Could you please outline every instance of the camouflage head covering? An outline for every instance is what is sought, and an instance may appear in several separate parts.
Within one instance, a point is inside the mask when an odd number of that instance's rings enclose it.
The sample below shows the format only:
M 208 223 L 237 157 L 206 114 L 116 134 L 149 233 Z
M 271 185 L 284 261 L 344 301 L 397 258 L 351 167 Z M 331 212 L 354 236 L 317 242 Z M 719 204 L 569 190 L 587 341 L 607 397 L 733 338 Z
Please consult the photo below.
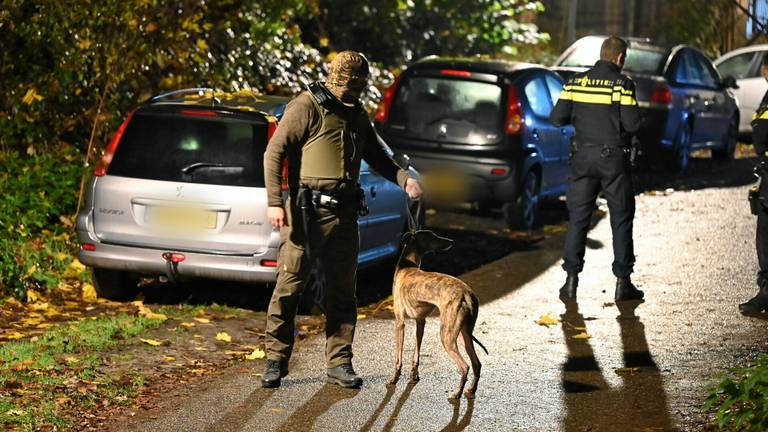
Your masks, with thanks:
M 355 51 L 341 51 L 333 58 L 328 67 L 328 76 L 325 84 L 329 91 L 335 96 L 344 102 L 349 103 L 357 102 L 362 92 L 366 87 L 369 74 L 369 65 L 367 60 L 363 54 Z

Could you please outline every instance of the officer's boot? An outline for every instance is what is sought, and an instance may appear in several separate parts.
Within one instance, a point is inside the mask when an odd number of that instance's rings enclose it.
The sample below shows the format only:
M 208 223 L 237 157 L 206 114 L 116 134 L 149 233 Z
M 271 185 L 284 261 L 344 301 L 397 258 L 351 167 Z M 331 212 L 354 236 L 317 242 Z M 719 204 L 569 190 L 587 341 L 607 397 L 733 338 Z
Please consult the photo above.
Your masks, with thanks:
M 570 271 L 567 275 L 566 281 L 559 291 L 559 297 L 562 299 L 576 299 L 577 293 L 578 281 L 579 281 L 577 273 L 570 273 Z
M 751 313 L 759 313 L 768 310 L 768 282 L 761 282 L 758 293 L 752 298 L 746 302 L 739 305 L 739 308 L 742 313 L 750 314 Z
M 644 292 L 638 289 L 633 285 L 629 276 L 617 278 L 615 294 L 615 301 L 638 300 L 642 300 L 644 296 Z
M 362 386 L 362 379 L 358 377 L 353 369 L 351 364 L 343 364 L 332 368 L 328 368 L 326 382 L 339 385 L 339 386 L 347 388 L 356 388 Z
M 280 386 L 282 377 L 285 377 L 288 373 L 287 367 L 283 366 L 281 361 L 274 360 L 267 360 L 265 372 L 262 374 L 261 383 L 262 387 L 267 388 L 275 388 Z

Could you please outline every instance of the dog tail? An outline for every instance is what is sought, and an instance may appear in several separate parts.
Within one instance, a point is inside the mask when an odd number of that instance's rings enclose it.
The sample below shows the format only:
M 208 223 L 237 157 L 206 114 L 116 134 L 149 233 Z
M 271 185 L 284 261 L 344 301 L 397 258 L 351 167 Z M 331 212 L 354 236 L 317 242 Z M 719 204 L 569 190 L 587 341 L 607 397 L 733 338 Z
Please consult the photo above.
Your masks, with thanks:
M 485 351 L 486 355 L 489 355 L 489 353 L 485 346 L 473 335 L 471 337 L 474 342 L 476 343 Z
M 485 351 L 486 355 L 489 355 L 489 353 L 485 346 L 472 334 L 474 329 L 479 310 L 479 300 L 473 293 L 469 292 L 465 294 L 465 302 L 469 309 L 469 320 L 470 318 L 469 327 L 470 333 L 472 340 L 476 343 Z

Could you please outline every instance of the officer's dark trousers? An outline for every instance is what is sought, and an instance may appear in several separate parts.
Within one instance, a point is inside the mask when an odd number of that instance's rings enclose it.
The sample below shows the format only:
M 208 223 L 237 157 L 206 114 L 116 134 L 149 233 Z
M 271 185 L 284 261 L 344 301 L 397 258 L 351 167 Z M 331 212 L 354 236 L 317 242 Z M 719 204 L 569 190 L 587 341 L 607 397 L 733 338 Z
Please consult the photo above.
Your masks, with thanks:
M 762 286 L 768 282 L 768 208 L 760 204 L 757 217 L 756 241 L 756 245 L 759 267 L 758 277 L 757 282 L 759 286 Z
M 632 235 L 635 204 L 631 172 L 627 156 L 621 148 L 612 147 L 608 153 L 600 146 L 585 146 L 575 153 L 571 162 L 570 186 L 567 195 L 567 206 L 570 219 L 565 241 L 563 269 L 570 273 L 580 273 L 583 269 L 587 234 L 598 194 L 602 190 L 608 203 L 613 239 L 614 262 L 612 267 L 614 275 L 618 277 L 626 277 L 632 273 L 635 260 Z

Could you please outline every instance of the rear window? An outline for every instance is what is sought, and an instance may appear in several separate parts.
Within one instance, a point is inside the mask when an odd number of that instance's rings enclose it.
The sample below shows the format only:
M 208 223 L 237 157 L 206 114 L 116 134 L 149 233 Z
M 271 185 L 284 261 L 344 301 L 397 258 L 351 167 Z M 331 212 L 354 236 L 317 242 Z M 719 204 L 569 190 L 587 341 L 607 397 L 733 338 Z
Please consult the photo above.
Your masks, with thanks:
M 477 144 L 497 142 L 500 136 L 501 124 L 501 87 L 495 84 L 463 80 L 427 77 L 413 77 L 403 80 L 394 99 L 387 127 L 391 134 L 412 138 L 458 143 Z
M 267 126 L 238 120 L 185 117 L 173 114 L 137 113 L 129 123 L 108 170 L 109 175 L 168 181 L 233 186 L 264 187 L 263 156 L 267 142 Z
M 634 47 L 629 47 L 623 70 L 630 73 L 653 74 L 659 74 L 663 67 L 662 63 L 666 57 L 664 50 L 649 49 Z M 589 39 L 578 45 L 566 59 L 562 62 L 562 66 L 577 67 L 592 67 L 600 58 L 600 51 L 603 41 L 602 39 Z

